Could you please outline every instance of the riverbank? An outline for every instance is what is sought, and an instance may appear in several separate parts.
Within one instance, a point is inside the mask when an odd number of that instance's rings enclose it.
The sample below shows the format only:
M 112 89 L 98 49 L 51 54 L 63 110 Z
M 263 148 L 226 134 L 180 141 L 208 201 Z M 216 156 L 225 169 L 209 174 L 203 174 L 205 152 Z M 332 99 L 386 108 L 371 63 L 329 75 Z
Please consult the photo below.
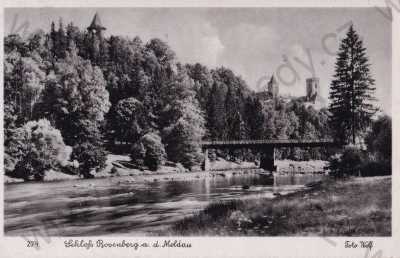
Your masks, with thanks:
M 252 236 L 391 236 L 391 176 L 384 177 L 356 178 L 345 180 L 337 180 L 330 179 L 325 181 L 319 186 L 284 196 L 279 196 L 274 199 L 259 199 L 211 204 L 204 210 L 175 224 L 167 234 L 171 235 L 210 236 L 239 236 L 243 235 Z
M 172 164 L 168 166 L 164 165 L 158 171 L 143 170 L 130 167 L 129 162 L 122 162 L 125 160 L 119 160 L 118 162 L 112 159 L 108 159 L 106 168 L 95 174 L 95 179 L 106 179 L 117 184 L 134 183 L 143 183 L 162 181 L 189 181 L 202 180 L 206 178 L 228 177 L 237 176 L 265 171 L 252 165 L 247 162 L 241 165 L 237 163 L 226 161 L 221 161 L 215 163 L 219 170 L 209 171 L 196 170 L 190 171 L 180 166 L 176 166 Z M 75 185 L 92 185 L 93 182 L 82 178 L 77 175 L 70 175 L 52 170 L 46 172 L 44 179 L 45 182 L 70 181 L 79 181 L 79 183 L 72 183 Z M 23 179 L 4 176 L 4 183 L 8 184 L 17 183 L 24 183 Z M 111 170 L 113 166 L 116 168 L 114 172 Z M 223 169 L 223 163 L 227 166 Z
M 202 179 L 206 177 L 239 175 L 242 174 L 261 171 L 254 162 L 238 162 L 228 161 L 221 158 L 211 163 L 211 173 L 206 172 L 201 170 L 199 166 L 192 171 L 185 169 L 181 164 L 168 163 L 156 171 L 152 171 L 144 169 L 139 169 L 130 163 L 130 157 L 126 155 L 120 155 L 108 154 L 105 168 L 94 174 L 94 178 L 122 178 L 117 180 L 124 182 L 140 181 L 139 182 L 170 180 L 179 180 L 184 181 Z M 300 172 L 304 174 L 323 171 L 327 161 L 301 161 L 277 160 L 276 163 L 279 168 L 279 171 L 285 173 Z M 83 179 L 76 175 L 67 174 L 57 171 L 51 170 L 46 172 L 44 179 L 45 182 L 55 181 L 74 180 Z M 25 180 L 18 178 L 13 178 L 8 176 L 4 176 L 4 183 L 21 183 Z

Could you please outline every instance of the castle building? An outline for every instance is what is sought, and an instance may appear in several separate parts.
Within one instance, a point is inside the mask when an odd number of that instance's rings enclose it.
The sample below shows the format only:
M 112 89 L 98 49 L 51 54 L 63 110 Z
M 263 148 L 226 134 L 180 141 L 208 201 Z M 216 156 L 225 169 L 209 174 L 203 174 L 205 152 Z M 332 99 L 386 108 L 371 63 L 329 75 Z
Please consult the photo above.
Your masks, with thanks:
M 306 101 L 315 103 L 319 93 L 319 78 L 316 77 L 306 78 Z
M 262 101 L 269 101 L 273 100 L 277 98 L 279 94 L 279 86 L 276 80 L 273 75 L 272 75 L 266 86 L 264 90 L 256 93 L 257 98 L 261 100 Z
M 277 82 L 273 75 L 272 74 L 270 81 L 268 83 L 268 92 L 271 97 L 274 98 L 278 97 L 279 93 L 279 87 Z

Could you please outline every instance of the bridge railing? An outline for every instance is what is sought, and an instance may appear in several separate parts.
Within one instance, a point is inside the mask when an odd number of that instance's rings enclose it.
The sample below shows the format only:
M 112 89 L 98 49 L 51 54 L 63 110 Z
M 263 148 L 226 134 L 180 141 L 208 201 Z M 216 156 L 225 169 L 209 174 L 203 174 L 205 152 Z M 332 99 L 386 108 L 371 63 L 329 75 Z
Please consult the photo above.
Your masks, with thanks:
M 200 145 L 204 146 L 233 145 L 261 145 L 266 144 L 264 145 L 285 144 L 318 144 L 332 144 L 336 143 L 331 139 L 311 140 L 306 140 L 284 139 L 274 139 L 272 140 L 238 140 L 208 141 L 202 141 L 201 140 Z

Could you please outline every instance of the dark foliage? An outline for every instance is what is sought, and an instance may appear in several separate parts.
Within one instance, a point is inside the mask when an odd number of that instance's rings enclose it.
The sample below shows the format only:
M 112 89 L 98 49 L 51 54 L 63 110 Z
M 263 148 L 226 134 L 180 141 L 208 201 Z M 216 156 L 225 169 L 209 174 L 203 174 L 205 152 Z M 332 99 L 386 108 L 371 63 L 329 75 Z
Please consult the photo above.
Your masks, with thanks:
M 375 155 L 377 160 L 384 162 L 389 163 L 391 162 L 392 154 L 392 129 L 391 118 L 385 115 L 380 117 L 374 121 L 373 121 L 371 130 L 366 137 L 366 142 L 369 150 Z
M 356 144 L 356 138 L 363 136 L 371 121 L 371 119 L 377 110 L 372 103 L 375 99 L 373 95 L 375 90 L 374 81 L 370 73 L 370 65 L 366 53 L 366 49 L 363 45 L 363 42 L 351 25 L 345 37 L 341 42 L 336 62 L 334 79 L 331 84 L 329 97 L 331 101 L 329 108 L 330 114 L 330 124 L 332 128 L 341 128 L 341 130 L 335 130 L 335 138 L 343 142 Z
M 84 142 L 73 146 L 72 159 L 76 160 L 80 163 L 79 170 L 79 174 L 86 178 L 94 178 L 93 170 L 97 170 L 96 171 L 105 167 L 106 157 L 106 153 L 101 146 L 96 146 L 96 144 L 88 142 Z
M 330 163 L 329 167 L 331 174 L 336 177 L 340 177 L 354 175 L 356 176 L 361 175 L 361 170 L 367 159 L 367 155 L 365 151 L 359 149 L 359 148 L 351 146 L 347 146 L 341 153 L 337 154 L 330 159 Z

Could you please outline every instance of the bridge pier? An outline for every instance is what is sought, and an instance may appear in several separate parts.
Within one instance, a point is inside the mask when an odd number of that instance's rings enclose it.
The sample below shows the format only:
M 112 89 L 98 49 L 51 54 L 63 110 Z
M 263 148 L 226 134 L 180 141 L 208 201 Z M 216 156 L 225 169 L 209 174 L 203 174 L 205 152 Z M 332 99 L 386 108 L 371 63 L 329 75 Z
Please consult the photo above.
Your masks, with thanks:
M 202 170 L 210 170 L 210 163 L 208 157 L 208 149 L 255 149 L 260 151 L 260 168 L 269 171 L 276 171 L 277 169 L 274 163 L 275 156 L 274 155 L 274 148 L 280 148 L 287 147 L 285 148 L 301 147 L 306 148 L 312 147 L 316 147 L 341 146 L 342 143 L 339 143 L 329 139 L 313 140 L 305 140 L 283 139 L 277 139 L 273 140 L 271 139 L 269 140 L 238 140 L 216 141 L 204 141 L 200 142 L 204 156 L 204 161 L 202 165 Z
M 205 171 L 209 171 L 210 169 L 210 163 L 208 155 L 208 149 L 206 148 L 204 149 L 203 150 L 204 160 L 202 166 L 202 170 Z
M 275 152 L 273 147 L 267 147 L 263 149 L 262 149 L 260 154 L 260 168 L 272 172 L 276 170 L 276 167 L 274 163 L 275 156 Z

